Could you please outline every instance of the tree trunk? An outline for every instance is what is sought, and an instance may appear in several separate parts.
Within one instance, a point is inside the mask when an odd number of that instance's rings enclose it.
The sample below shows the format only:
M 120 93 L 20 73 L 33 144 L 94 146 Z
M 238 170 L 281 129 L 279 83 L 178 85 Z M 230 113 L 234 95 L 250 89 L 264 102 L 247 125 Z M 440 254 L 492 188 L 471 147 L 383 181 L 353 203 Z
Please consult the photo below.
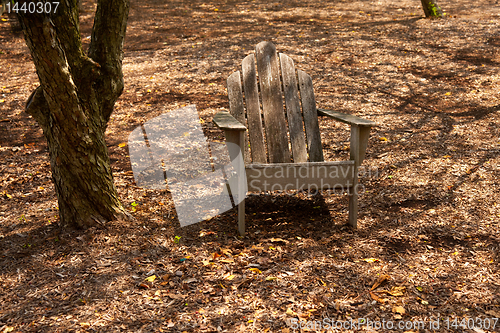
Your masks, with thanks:
M 440 6 L 438 5 L 437 0 L 421 0 L 422 6 L 426 17 L 432 17 L 441 18 L 443 15 L 443 13 Z
M 97 8 L 88 56 L 83 53 L 79 25 L 77 0 L 61 1 L 56 13 L 45 14 L 18 13 L 19 19 L 38 74 L 40 85 L 30 96 L 26 105 L 26 111 L 33 116 L 42 128 L 48 143 L 51 163 L 52 175 L 58 200 L 61 225 L 66 226 L 86 227 L 104 223 L 110 220 L 121 217 L 130 217 L 121 204 L 114 183 L 104 136 L 107 125 L 115 103 L 123 90 L 123 77 L 122 70 L 123 44 L 129 7 L 128 0 L 99 0 Z

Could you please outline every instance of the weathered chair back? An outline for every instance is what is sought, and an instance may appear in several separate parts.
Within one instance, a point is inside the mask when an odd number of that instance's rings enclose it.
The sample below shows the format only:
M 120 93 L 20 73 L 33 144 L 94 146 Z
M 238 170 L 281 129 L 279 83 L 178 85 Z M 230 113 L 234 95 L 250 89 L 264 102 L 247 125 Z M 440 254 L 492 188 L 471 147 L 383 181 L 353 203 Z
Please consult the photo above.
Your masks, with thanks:
M 292 59 L 282 53 L 278 56 L 274 45 L 268 42 L 261 42 L 256 47 L 255 54 L 248 55 L 243 61 L 241 70 L 234 73 L 227 79 L 230 113 L 223 111 L 214 116 L 213 122 L 224 131 L 230 154 L 232 161 L 238 161 L 238 155 L 244 155 L 245 162 L 235 163 L 236 177 L 228 180 L 232 193 L 237 193 L 239 198 L 244 197 L 247 191 L 260 192 L 312 188 L 319 190 L 340 188 L 349 190 L 349 223 L 355 228 L 357 224 L 358 200 L 358 168 L 364 160 L 370 129 L 377 124 L 370 120 L 332 110 L 316 108 L 311 77 L 301 70 L 295 71 Z M 324 162 L 317 115 L 325 116 L 350 125 L 350 159 L 346 161 L 334 161 Z M 238 228 L 241 235 L 245 233 L 245 204 L 243 199 L 238 205 Z M 262 107 L 262 114 L 259 100 L 259 90 Z
M 230 107 L 230 113 L 239 121 L 247 126 L 248 130 L 245 146 L 245 163 L 280 163 L 320 162 L 324 160 L 318 123 L 318 118 L 311 77 L 301 70 L 296 71 L 292 59 L 286 55 L 281 53 L 277 55 L 275 46 L 269 42 L 261 42 L 256 47 L 255 54 L 248 55 L 242 62 L 242 72 L 238 71 L 229 76 L 227 83 Z M 259 99 L 259 86 L 262 105 L 262 114 Z

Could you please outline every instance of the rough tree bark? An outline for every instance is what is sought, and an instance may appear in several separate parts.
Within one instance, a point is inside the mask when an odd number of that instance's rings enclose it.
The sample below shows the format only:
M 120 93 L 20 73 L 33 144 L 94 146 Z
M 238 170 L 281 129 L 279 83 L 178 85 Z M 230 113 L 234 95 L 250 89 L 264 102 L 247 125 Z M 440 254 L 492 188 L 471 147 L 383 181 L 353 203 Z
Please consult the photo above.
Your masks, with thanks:
M 121 94 L 124 86 L 122 69 L 123 47 L 129 8 L 129 0 L 98 0 L 89 50 L 87 55 L 83 52 L 79 26 L 78 0 L 62 0 L 56 13 L 35 14 L 18 12 L 18 16 L 39 77 L 40 85 L 30 96 L 26 105 L 26 112 L 32 115 L 41 127 L 48 142 L 52 174 L 58 200 L 61 226 L 86 227 L 105 224 L 107 221 L 118 218 L 131 218 L 120 202 L 115 188 L 104 134 L 116 101 Z M 19 7 L 24 3 L 19 0 Z
M 426 17 L 430 17 L 441 18 L 443 15 L 443 13 L 440 6 L 438 5 L 437 0 L 421 0 L 422 6 Z

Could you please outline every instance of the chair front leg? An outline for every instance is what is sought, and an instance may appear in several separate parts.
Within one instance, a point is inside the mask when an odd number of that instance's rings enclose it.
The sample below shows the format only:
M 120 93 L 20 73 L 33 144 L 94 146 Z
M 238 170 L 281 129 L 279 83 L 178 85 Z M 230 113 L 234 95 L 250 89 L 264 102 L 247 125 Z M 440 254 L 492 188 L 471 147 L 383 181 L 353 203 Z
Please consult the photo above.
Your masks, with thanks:
M 237 175 L 237 188 L 236 192 L 239 203 L 237 203 L 238 209 L 238 230 L 241 236 L 245 236 L 245 200 L 247 184 L 246 183 L 244 157 L 245 131 L 225 131 L 226 142 L 228 143 L 228 149 L 232 163 Z
M 353 185 L 349 193 L 349 223 L 353 228 L 357 228 L 358 202 L 358 169 L 364 159 L 368 141 L 371 126 L 367 126 L 351 125 L 350 150 L 350 159 L 354 161 Z

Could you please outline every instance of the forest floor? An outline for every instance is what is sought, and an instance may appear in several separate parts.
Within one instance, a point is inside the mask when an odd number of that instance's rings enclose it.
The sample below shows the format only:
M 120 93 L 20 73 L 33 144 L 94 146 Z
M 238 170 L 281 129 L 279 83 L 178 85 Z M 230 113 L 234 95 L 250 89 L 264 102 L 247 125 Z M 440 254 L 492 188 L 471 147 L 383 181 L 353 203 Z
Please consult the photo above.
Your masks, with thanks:
M 305 331 L 325 331 L 319 324 L 350 322 L 338 331 L 385 331 L 418 332 L 492 332 L 500 330 L 499 240 L 500 234 L 500 50 L 500 7 L 497 0 L 439 1 L 447 16 L 441 20 L 423 19 L 419 1 L 400 0 L 372 1 L 179 1 L 133 1 L 125 45 L 124 73 L 126 86 L 110 122 L 107 139 L 116 185 L 123 202 L 136 219 L 132 222 L 114 221 L 103 229 L 61 230 L 58 224 L 57 201 L 51 177 L 47 146 L 39 125 L 23 111 L 25 101 L 39 82 L 26 45 L 13 17 L 3 14 L 0 28 L 0 332 L 293 332 L 299 319 Z M 366 191 L 361 197 L 357 231 L 347 226 L 347 196 L 339 194 L 278 193 L 253 195 L 247 199 L 247 236 L 238 237 L 235 210 L 181 229 L 170 192 L 138 188 L 134 181 L 126 144 L 129 133 L 143 122 L 188 104 L 195 104 L 203 121 L 203 132 L 213 140 L 224 140 L 223 133 L 211 123 L 215 112 L 228 109 L 225 80 L 263 39 L 272 42 L 313 78 L 318 106 L 372 119 L 379 124 L 371 133 L 361 181 Z M 324 118 L 320 120 L 325 160 L 349 159 L 349 127 Z M 81 22 L 83 40 L 88 45 L 95 2 L 84 1 Z

